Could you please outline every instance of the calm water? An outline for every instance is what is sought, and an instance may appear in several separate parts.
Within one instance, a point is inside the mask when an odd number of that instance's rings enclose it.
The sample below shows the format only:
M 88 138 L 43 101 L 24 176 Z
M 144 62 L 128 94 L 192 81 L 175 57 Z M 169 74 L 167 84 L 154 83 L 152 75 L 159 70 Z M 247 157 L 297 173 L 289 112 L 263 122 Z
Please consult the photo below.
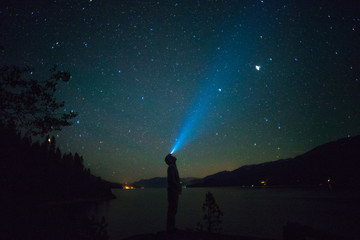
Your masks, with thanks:
M 360 235 L 360 221 L 359 194 L 344 192 L 333 192 L 324 190 L 306 189 L 253 189 L 231 188 L 197 188 L 193 189 L 184 189 L 179 201 L 179 207 L 177 217 L 177 227 L 182 229 L 191 228 L 195 229 L 197 222 L 201 220 L 203 215 L 201 207 L 205 199 L 205 195 L 209 190 L 213 195 L 220 208 L 224 213 L 222 226 L 223 233 L 274 238 L 282 239 L 282 228 L 288 221 L 292 221 L 310 226 L 320 230 L 341 235 L 350 239 L 357 239 Z M 95 213 L 98 217 L 104 216 L 109 225 L 108 230 L 111 239 L 117 239 L 143 233 L 154 233 L 165 229 L 167 205 L 166 189 L 119 190 L 119 189 L 112 190 L 118 199 L 97 206 Z

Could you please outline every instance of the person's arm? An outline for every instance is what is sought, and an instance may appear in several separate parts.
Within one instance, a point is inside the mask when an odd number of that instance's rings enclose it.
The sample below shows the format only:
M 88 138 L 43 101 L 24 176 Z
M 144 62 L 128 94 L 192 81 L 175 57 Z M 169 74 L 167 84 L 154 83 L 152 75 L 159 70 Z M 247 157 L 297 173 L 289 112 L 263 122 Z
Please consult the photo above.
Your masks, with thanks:
M 182 190 L 182 186 L 181 185 L 178 171 L 176 167 L 175 168 L 175 174 L 177 186 L 177 188 L 180 194 L 181 194 Z
M 168 176 L 167 180 L 168 184 L 168 187 L 173 188 L 175 186 L 176 186 L 175 172 L 173 167 L 168 167 Z
M 181 186 L 178 173 L 176 167 L 169 167 L 168 170 L 168 184 L 169 188 L 173 189 L 174 190 L 178 190 L 181 194 Z

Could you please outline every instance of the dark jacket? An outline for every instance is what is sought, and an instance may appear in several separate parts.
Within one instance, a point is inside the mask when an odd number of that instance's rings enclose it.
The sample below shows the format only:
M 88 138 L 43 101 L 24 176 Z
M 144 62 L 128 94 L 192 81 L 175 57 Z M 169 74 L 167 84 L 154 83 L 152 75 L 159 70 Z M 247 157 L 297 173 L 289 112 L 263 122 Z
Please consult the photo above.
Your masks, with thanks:
M 167 175 L 168 191 L 171 191 L 176 192 L 179 194 L 181 194 L 181 187 L 179 175 L 177 168 L 175 164 L 171 164 L 168 166 Z

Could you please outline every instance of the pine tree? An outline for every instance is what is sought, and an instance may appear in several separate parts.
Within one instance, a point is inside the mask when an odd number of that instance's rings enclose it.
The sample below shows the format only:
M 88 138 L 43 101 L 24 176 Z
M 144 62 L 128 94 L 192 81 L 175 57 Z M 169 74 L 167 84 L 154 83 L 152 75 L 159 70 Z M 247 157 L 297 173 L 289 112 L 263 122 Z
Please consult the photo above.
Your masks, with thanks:
M 203 220 L 207 231 L 210 232 L 217 232 L 221 230 L 221 224 L 222 222 L 220 218 L 223 216 L 223 213 L 218 206 L 212 193 L 208 192 L 206 196 L 205 202 L 203 204 L 202 209 L 204 213 Z M 202 223 L 198 221 L 198 229 L 202 231 L 204 227 Z
M 65 126 L 69 126 L 72 118 L 76 117 L 77 114 L 72 111 L 68 112 L 60 111 L 65 106 L 64 102 L 58 102 L 54 96 L 58 85 L 59 81 L 68 82 L 70 79 L 70 73 L 61 71 L 57 71 L 56 66 L 50 70 L 50 77 L 43 81 L 37 80 L 32 77 L 33 70 L 29 67 L 21 68 L 14 66 L 4 66 L 0 68 L 0 124 L 5 127 L 9 128 L 13 128 L 17 131 L 21 132 L 25 132 L 29 135 L 40 135 L 44 136 L 52 131 L 60 130 Z

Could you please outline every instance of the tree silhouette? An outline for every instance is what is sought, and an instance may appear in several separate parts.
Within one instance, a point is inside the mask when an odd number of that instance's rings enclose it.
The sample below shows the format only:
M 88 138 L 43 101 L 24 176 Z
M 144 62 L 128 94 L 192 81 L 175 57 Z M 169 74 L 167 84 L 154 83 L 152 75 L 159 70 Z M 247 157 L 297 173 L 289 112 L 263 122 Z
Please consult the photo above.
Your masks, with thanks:
M 62 155 L 60 150 L 56 146 L 56 140 L 54 137 L 50 138 L 47 136 L 42 143 L 37 142 L 32 143 L 31 137 L 21 135 L 9 129 L 0 126 L 0 186 L 3 186 L 2 193 L 9 193 L 8 198 L 11 202 L 15 197 L 18 199 L 30 199 L 28 198 L 47 200 L 71 200 L 79 198 L 100 199 L 110 199 L 114 197 L 109 184 L 97 177 L 90 174 L 90 170 L 85 168 L 83 162 L 83 157 L 78 154 L 67 153 Z
M 67 82 L 70 80 L 70 73 L 61 71 L 57 71 L 56 67 L 50 68 L 50 77 L 43 81 L 37 80 L 33 78 L 33 71 L 30 67 L 21 68 L 14 66 L 4 66 L 0 68 L 0 124 L 6 127 L 10 127 L 18 131 L 24 131 L 28 134 L 33 135 L 45 135 L 51 131 L 60 130 L 65 126 L 68 126 L 72 123 L 68 122 L 78 114 L 72 112 L 64 113 L 61 109 L 65 106 L 64 102 L 58 102 L 54 96 L 57 86 L 60 81 Z
M 218 206 L 212 193 L 208 192 L 206 196 L 205 202 L 203 204 L 202 209 L 204 213 L 203 220 L 205 224 L 206 230 L 209 232 L 217 232 L 221 230 L 221 216 L 223 216 L 223 213 Z M 198 230 L 202 231 L 204 227 L 202 223 L 198 221 Z
M 76 200 L 84 201 L 89 200 L 108 200 L 114 198 L 109 183 L 90 174 L 90 170 L 84 167 L 82 155 L 69 153 L 62 155 L 60 149 L 56 147 L 56 138 L 46 135 L 53 131 L 60 130 L 65 126 L 70 125 L 70 120 L 77 115 L 73 112 L 63 113 L 64 102 L 58 102 L 55 98 L 56 87 L 60 81 L 67 82 L 70 78 L 70 73 L 57 71 L 55 67 L 50 70 L 51 74 L 50 78 L 44 81 L 32 79 L 32 69 L 5 66 L 0 68 L 0 183 L 1 189 L 0 198 L 5 210 L 1 209 L 2 217 L 7 220 L 4 229 L 0 234 L 6 239 L 94 239 L 103 240 L 108 239 L 105 220 L 98 221 L 97 219 L 88 217 L 88 213 L 76 204 Z M 37 142 L 33 143 L 32 138 L 36 135 L 46 136 L 42 143 Z

